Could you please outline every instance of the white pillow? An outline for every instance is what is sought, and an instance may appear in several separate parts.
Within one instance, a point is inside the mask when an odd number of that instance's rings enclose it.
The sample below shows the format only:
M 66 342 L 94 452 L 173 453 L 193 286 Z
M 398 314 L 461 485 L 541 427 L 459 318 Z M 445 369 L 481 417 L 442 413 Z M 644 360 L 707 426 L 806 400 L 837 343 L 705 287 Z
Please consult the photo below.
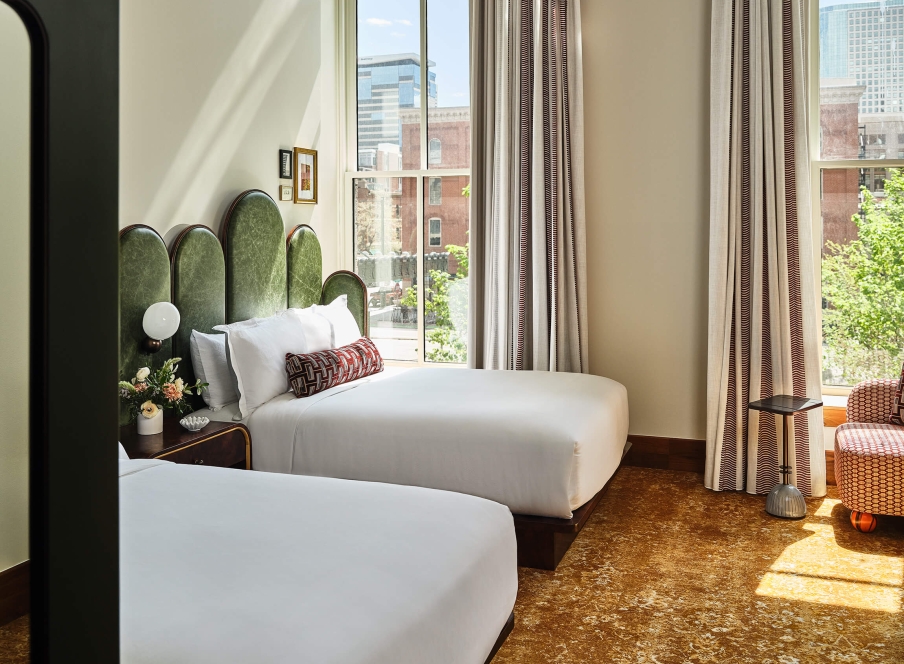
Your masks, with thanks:
M 332 341 L 332 326 L 327 318 L 315 312 L 313 306 L 305 309 L 290 309 L 286 311 L 286 315 L 296 318 L 303 328 L 307 342 L 307 352 L 312 353 L 330 349 Z
M 317 313 L 329 320 L 332 331 L 332 348 L 336 348 L 353 343 L 362 337 L 361 332 L 353 315 L 347 307 L 347 295 L 343 294 L 327 305 L 316 305 L 312 307 Z
M 202 392 L 202 399 L 212 411 L 217 411 L 226 405 L 236 402 L 239 398 L 236 390 L 235 379 L 229 367 L 226 354 L 226 334 L 205 334 L 193 329 L 190 338 L 190 350 L 192 363 L 196 377 L 201 381 L 210 384 Z
M 234 375 L 239 398 L 240 418 L 247 418 L 259 407 L 280 394 L 287 392 L 289 388 L 285 364 L 285 354 L 290 353 L 308 353 L 308 345 L 303 327 L 300 323 L 299 317 L 281 312 L 274 316 L 249 323 L 245 321 L 229 325 L 214 326 L 215 330 L 226 332 L 228 360 Z
M 121 442 L 118 443 L 119 447 L 119 457 L 117 457 L 121 460 L 127 460 L 130 458 L 127 453 L 125 449 L 122 445 Z

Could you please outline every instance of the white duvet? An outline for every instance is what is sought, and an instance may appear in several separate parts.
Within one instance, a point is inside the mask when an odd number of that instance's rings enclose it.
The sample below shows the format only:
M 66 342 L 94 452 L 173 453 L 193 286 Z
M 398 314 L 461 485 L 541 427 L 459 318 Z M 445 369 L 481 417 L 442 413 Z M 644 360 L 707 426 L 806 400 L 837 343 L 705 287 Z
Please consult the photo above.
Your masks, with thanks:
M 126 664 L 424 663 L 481 664 L 487 657 L 513 607 L 517 590 L 516 547 L 511 514 L 503 506 L 473 497 L 425 489 L 174 464 L 160 461 L 120 461 L 121 659 Z
M 358 381 L 298 400 L 290 393 L 281 395 L 257 409 L 247 421 L 252 437 L 252 462 L 255 470 L 361 480 L 444 489 L 483 497 L 507 505 L 513 513 L 570 518 L 573 510 L 588 501 L 605 485 L 620 463 L 628 432 L 628 409 L 626 388 L 613 380 L 584 374 L 423 368 Z

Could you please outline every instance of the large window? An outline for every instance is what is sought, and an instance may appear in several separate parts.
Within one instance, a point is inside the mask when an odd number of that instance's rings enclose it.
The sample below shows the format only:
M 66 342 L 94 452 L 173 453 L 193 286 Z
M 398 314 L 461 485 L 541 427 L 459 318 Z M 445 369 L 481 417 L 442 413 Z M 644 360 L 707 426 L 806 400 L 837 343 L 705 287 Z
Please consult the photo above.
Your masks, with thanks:
M 898 376 L 904 354 L 904 161 L 904 5 L 898 3 L 818 0 L 819 44 L 818 138 L 814 136 L 813 163 L 814 186 L 819 185 L 819 207 L 822 231 L 821 264 L 823 356 L 823 384 L 832 387 L 848 387 L 864 379 Z
M 463 0 L 348 0 L 346 15 L 352 20 L 347 53 L 350 97 L 347 136 L 349 160 L 346 188 L 354 270 L 367 284 L 370 310 L 370 334 L 385 359 L 394 361 L 462 363 L 467 361 L 467 291 L 470 152 L 469 79 L 469 1 Z

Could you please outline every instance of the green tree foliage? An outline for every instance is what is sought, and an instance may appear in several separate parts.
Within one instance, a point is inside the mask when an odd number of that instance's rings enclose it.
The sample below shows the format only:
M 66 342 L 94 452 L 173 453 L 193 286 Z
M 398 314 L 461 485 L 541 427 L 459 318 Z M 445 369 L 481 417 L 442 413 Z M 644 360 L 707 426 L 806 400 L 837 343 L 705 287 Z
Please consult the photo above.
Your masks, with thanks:
M 469 243 L 464 246 L 456 245 L 446 245 L 446 251 L 457 260 L 458 267 L 455 277 L 445 272 L 434 270 L 429 271 L 427 288 L 425 290 L 425 315 L 435 314 L 435 327 L 424 332 L 429 346 L 424 357 L 430 362 L 463 363 L 467 362 L 467 347 L 469 247 Z M 409 286 L 399 304 L 413 308 L 417 307 L 417 289 Z M 462 189 L 462 196 L 470 198 L 470 183 Z
M 858 229 L 858 238 L 844 246 L 829 241 L 822 263 L 822 290 L 826 306 L 823 313 L 824 353 L 824 382 L 831 384 L 853 384 L 865 379 L 898 376 L 901 367 L 904 345 L 904 170 L 890 169 L 890 178 L 884 183 L 885 199 L 877 199 L 866 188 L 862 189 L 863 198 L 862 213 L 851 217 Z
M 447 245 L 446 250 L 458 260 L 458 271 L 455 276 L 443 271 L 431 270 L 428 275 L 428 284 L 425 290 L 425 315 L 435 314 L 435 327 L 427 330 L 425 334 L 428 344 L 426 359 L 432 362 L 463 363 L 467 362 L 467 292 L 468 246 Z M 412 308 L 417 308 L 417 291 L 415 287 L 408 287 L 405 292 L 400 304 Z

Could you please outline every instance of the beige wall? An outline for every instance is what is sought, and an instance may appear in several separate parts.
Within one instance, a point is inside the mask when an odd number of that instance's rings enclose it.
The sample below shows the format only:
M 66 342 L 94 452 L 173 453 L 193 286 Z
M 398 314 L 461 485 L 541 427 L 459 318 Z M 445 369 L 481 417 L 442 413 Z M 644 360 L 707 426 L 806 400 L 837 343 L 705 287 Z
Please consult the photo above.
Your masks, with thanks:
M 29 40 L 21 20 L 6 4 L 0 3 L 0 162 L 0 263 L 0 393 L 0 572 L 28 559 L 28 364 L 28 318 L 29 140 Z
M 202 223 L 218 231 L 225 210 L 236 195 L 250 188 L 261 188 L 278 201 L 278 183 L 291 184 L 278 178 L 278 150 L 305 147 L 319 150 L 319 205 L 279 204 L 287 230 L 301 223 L 311 224 L 322 241 L 325 271 L 337 268 L 337 134 L 335 48 L 335 12 L 333 0 L 246 0 L 242 2 L 218 2 L 214 0 L 124 0 L 121 4 L 120 189 L 120 227 L 142 222 L 158 230 L 170 244 L 183 226 Z
M 709 70 L 710 0 L 583 0 L 582 9 L 585 104 L 589 322 L 591 371 L 620 381 L 628 387 L 632 434 L 704 439 L 707 314 Z

